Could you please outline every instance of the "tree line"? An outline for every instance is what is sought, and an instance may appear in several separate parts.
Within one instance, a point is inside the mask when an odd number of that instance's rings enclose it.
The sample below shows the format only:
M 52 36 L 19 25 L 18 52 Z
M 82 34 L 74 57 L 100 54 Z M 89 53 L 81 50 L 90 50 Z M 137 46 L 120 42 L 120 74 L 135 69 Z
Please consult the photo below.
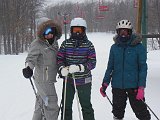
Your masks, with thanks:
M 26 48 L 27 50 L 28 45 L 35 37 L 35 20 L 37 16 L 36 15 L 39 10 L 39 8 L 42 4 L 43 3 L 39 0 L 0 0 L 0 42 L 0 54 L 4 53 L 5 54 L 17 54 L 24 51 Z
M 86 30 L 89 32 L 115 32 L 115 27 L 118 21 L 122 19 L 129 19 L 133 24 L 135 29 L 136 23 L 137 9 L 135 5 L 134 0 L 117 0 L 111 1 L 103 0 L 101 3 L 97 0 L 86 0 L 82 3 L 63 2 L 57 3 L 42 10 L 44 1 L 40 0 L 0 0 L 0 54 L 18 54 L 23 52 L 27 50 L 29 45 L 36 37 L 36 19 L 42 17 L 47 17 L 56 21 L 63 27 L 64 18 L 63 14 L 67 14 L 67 22 L 70 22 L 71 19 L 75 17 L 83 17 L 87 22 L 88 29 Z M 147 0 L 147 14 L 146 18 L 148 22 L 147 29 L 148 33 L 160 33 L 160 0 Z M 160 40 L 158 37 L 156 44 L 158 45 L 154 48 L 160 49 Z M 107 10 L 100 10 L 100 6 L 107 6 Z M 67 27 L 69 33 L 69 24 Z

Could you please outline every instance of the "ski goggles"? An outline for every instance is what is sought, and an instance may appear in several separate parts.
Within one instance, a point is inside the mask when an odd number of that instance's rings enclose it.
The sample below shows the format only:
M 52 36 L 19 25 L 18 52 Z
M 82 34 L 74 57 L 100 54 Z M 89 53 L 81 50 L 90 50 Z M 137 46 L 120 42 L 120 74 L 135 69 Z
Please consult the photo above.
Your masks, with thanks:
M 54 28 L 49 28 L 51 27 L 47 28 L 44 32 L 44 35 L 47 35 L 51 33 L 52 34 L 54 34 Z
M 83 28 L 81 27 L 73 27 L 72 32 L 75 33 L 82 33 L 83 32 Z

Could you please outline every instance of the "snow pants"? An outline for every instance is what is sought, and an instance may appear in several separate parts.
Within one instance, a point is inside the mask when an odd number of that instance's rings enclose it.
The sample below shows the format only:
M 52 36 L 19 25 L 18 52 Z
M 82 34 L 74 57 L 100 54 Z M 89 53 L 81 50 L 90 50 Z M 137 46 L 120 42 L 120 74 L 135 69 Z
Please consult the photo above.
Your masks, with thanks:
M 122 89 L 114 88 L 112 89 L 113 99 L 113 108 L 112 112 L 115 117 L 119 119 L 122 119 L 124 116 L 126 105 L 127 98 L 128 98 L 132 109 L 136 116 L 139 120 L 151 120 L 151 116 L 148 110 L 147 111 L 147 107 L 141 100 L 137 100 L 136 97 L 137 93 L 136 90 L 138 89 Z
M 91 83 L 86 83 L 88 84 L 80 85 L 76 86 L 78 91 L 78 95 L 81 107 L 82 107 L 83 120 L 95 120 L 94 115 L 94 111 L 92 107 L 92 105 L 90 101 L 91 97 Z M 66 94 L 65 110 L 65 120 L 72 120 L 72 107 L 75 91 L 74 85 L 72 83 L 68 82 L 67 81 Z M 62 110 L 61 116 L 61 120 L 62 120 L 63 116 L 63 105 L 64 101 L 63 103 L 64 85 L 63 88 L 62 101 L 62 105 L 61 112 Z
M 36 88 L 37 86 L 37 91 L 38 91 L 37 93 L 38 97 L 36 98 L 35 109 L 32 120 L 44 120 L 42 113 L 42 109 L 44 112 L 44 113 L 46 120 L 57 120 L 58 118 L 58 113 L 59 109 L 58 104 L 57 105 L 58 100 L 56 92 L 54 83 L 44 82 L 40 83 L 36 83 L 35 81 Z

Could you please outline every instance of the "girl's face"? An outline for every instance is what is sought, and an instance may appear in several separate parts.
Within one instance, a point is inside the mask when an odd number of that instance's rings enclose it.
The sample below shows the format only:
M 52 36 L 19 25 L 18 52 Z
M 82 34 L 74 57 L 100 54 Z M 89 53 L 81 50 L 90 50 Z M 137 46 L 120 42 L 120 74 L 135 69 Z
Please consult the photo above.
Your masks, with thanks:
M 119 31 L 119 36 L 124 37 L 125 37 L 129 36 L 129 32 L 128 29 L 124 28 L 121 28 Z
M 55 36 L 51 33 L 48 34 L 44 36 L 46 40 L 47 39 L 50 39 L 54 37 Z

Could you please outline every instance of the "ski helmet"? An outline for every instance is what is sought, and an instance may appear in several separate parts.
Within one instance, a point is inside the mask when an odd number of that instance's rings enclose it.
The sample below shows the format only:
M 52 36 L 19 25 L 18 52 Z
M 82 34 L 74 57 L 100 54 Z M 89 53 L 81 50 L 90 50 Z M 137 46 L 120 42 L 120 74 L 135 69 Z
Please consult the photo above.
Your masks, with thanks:
M 128 20 L 122 20 L 118 22 L 116 27 L 116 31 L 118 29 L 124 28 L 133 30 L 132 29 L 132 25 L 130 21 Z
M 118 35 L 120 31 L 120 29 L 128 29 L 128 34 L 131 35 L 132 34 L 132 30 L 133 28 L 131 22 L 128 20 L 122 20 L 118 22 L 116 27 L 116 31 Z
M 74 18 L 71 22 L 70 27 L 78 26 L 81 27 L 85 27 L 83 28 L 87 29 L 87 25 L 85 20 L 82 18 Z
M 75 18 L 71 21 L 70 28 L 71 38 L 80 40 L 84 40 L 82 39 L 86 36 L 86 32 L 87 26 L 86 21 L 82 18 L 81 18 L 77 17 L 79 18 Z M 79 33 L 80 32 L 74 33 L 73 31 L 75 27 L 80 27 L 81 28 L 83 32 Z

